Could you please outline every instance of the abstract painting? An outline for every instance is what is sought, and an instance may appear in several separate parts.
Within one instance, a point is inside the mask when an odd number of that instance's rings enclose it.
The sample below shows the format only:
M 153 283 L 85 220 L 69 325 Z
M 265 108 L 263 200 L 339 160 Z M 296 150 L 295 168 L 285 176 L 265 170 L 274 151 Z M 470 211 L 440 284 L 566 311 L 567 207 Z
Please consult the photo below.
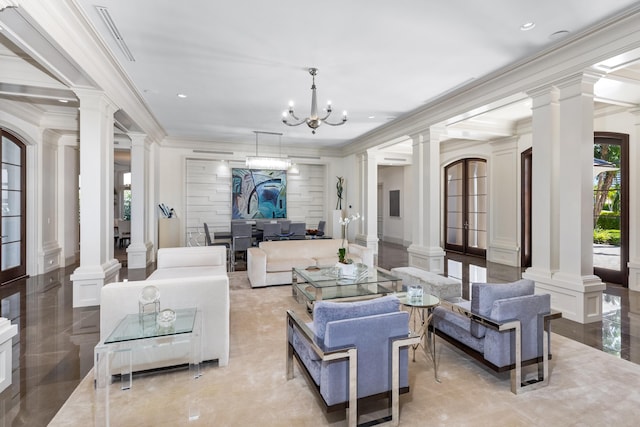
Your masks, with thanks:
M 238 168 L 232 168 L 232 219 L 282 218 L 286 218 L 286 170 L 261 170 Z

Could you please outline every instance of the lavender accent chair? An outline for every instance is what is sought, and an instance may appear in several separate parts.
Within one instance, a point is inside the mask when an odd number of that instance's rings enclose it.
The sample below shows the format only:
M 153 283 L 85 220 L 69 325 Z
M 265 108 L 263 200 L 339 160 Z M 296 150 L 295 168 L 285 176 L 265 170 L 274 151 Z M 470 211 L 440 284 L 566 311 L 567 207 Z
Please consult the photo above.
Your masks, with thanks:
M 514 394 L 547 386 L 549 378 L 548 360 L 550 352 L 549 324 L 551 319 L 561 317 L 561 313 L 552 312 L 550 308 L 550 294 L 534 294 L 535 284 L 530 280 L 524 279 L 512 283 L 502 284 L 472 283 L 472 301 L 464 301 L 453 304 L 445 302 L 434 309 L 431 327 L 437 335 L 469 354 L 495 371 L 511 371 L 511 389 Z M 538 363 L 538 375 L 534 380 L 522 381 L 522 366 Z
M 314 306 L 313 321 L 305 324 L 291 309 L 287 313 L 287 335 L 288 339 L 287 366 L 287 379 L 293 379 L 293 358 L 297 360 L 301 371 L 321 398 L 324 408 L 328 412 L 347 408 L 348 426 L 356 426 L 358 417 L 357 406 L 362 399 L 391 398 L 391 416 L 383 419 L 397 425 L 399 418 L 399 394 L 408 392 L 408 346 L 419 343 L 419 336 L 409 335 L 409 314 L 400 310 L 400 302 L 395 295 L 353 302 L 318 301 Z

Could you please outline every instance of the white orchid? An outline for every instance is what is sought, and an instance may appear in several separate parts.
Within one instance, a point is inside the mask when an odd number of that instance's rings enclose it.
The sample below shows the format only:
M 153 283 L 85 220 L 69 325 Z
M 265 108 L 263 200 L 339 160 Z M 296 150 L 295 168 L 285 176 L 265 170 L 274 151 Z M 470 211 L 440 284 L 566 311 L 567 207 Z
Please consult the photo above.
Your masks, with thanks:
M 350 222 L 357 220 L 361 217 L 359 213 L 355 214 L 351 214 L 353 215 L 349 216 L 342 218 L 339 219 L 339 224 L 343 226 L 347 226 Z

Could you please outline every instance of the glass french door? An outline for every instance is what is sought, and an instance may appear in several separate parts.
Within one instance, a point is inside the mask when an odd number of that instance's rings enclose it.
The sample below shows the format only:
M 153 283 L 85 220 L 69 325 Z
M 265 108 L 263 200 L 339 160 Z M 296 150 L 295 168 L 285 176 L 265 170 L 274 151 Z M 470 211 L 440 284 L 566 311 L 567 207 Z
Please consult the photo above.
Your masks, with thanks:
M 593 183 L 594 193 L 593 223 L 594 229 L 593 257 L 594 273 L 604 281 L 628 286 L 628 248 L 629 244 L 628 213 L 629 188 L 628 183 L 628 165 L 629 135 L 609 132 L 595 132 L 594 137 L 594 179 Z
M 0 284 L 8 282 L 26 275 L 26 251 L 25 240 L 26 228 L 25 224 L 26 210 L 25 182 L 26 178 L 26 146 L 12 134 L 0 129 L 2 149 L 1 163 L 2 167 L 2 205 L 0 213 Z
M 469 158 L 458 161 L 449 165 L 445 169 L 445 249 L 461 253 L 485 257 L 487 244 L 487 174 L 486 161 L 482 159 Z

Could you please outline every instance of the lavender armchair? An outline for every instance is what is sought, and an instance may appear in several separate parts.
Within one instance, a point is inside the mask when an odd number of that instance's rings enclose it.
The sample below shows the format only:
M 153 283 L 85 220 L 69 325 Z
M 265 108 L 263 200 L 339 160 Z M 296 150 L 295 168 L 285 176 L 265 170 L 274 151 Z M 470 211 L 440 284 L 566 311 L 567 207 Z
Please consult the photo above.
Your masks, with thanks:
M 472 300 L 453 304 L 445 302 L 434 310 L 431 327 L 437 335 L 464 351 L 494 370 L 499 372 L 511 370 L 511 389 L 514 394 L 548 385 L 548 361 L 550 350 L 549 324 L 551 319 L 561 317 L 560 313 L 552 312 L 550 308 L 550 294 L 534 294 L 535 286 L 533 281 L 524 279 L 512 283 L 500 284 L 472 283 Z M 526 381 L 522 380 L 522 366 L 538 363 L 538 373 L 535 379 Z
M 359 399 L 370 398 L 391 398 L 391 423 L 397 425 L 399 418 L 399 394 L 408 392 L 408 346 L 419 342 L 419 336 L 409 335 L 409 317 L 407 312 L 401 310 L 397 296 L 388 296 L 369 300 L 353 302 L 340 302 L 320 301 L 314 305 L 313 322 L 305 323 L 292 311 L 287 312 L 287 333 L 288 341 L 287 364 L 287 379 L 293 378 L 293 358 L 297 360 L 301 370 L 320 396 L 326 412 L 347 408 L 349 426 L 356 426 L 358 417 L 357 406 Z

